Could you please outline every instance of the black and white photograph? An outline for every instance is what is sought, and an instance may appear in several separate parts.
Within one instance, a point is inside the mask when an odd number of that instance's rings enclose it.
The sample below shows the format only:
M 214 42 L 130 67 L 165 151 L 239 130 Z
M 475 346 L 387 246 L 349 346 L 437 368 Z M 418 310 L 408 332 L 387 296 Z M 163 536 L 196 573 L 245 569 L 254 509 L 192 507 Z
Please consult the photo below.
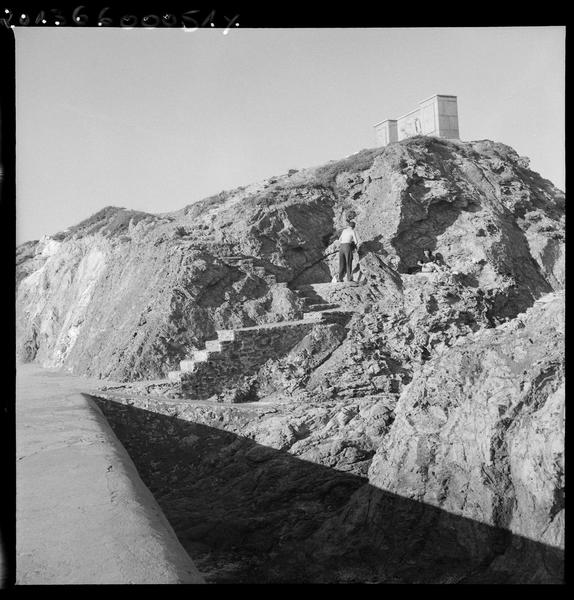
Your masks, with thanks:
M 565 25 L 429 26 L 317 26 L 258 25 L 230 9 L 134 12 L 78 5 L 68 10 L 0 8 L 0 28 L 13 38 L 14 157 L 3 144 L 1 184 L 14 179 L 15 238 L 14 313 L 14 397 L 7 397 L 14 419 L 14 545 L 4 542 L 3 587 L 189 584 L 565 584 Z

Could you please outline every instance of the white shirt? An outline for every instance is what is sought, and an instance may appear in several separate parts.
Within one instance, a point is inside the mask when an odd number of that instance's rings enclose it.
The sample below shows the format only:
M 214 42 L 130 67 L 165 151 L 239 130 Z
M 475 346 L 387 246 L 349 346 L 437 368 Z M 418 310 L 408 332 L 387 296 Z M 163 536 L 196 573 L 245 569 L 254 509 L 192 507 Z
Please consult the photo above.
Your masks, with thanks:
M 359 243 L 354 229 L 350 227 L 346 227 L 343 231 L 339 239 L 339 243 L 349 243 L 354 242 L 358 247 Z

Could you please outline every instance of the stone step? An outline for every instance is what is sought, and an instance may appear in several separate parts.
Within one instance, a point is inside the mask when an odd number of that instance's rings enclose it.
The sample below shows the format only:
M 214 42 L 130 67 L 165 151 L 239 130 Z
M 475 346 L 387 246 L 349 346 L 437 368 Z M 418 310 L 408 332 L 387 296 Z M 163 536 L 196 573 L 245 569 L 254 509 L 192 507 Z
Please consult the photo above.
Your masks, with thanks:
M 181 361 L 180 362 L 180 371 L 183 372 L 194 372 L 196 369 L 196 364 L 194 360 L 192 359 L 185 359 Z
M 192 356 L 195 363 L 202 362 L 206 362 L 209 356 L 209 351 L 207 350 L 196 350 L 198 351 L 194 351 Z
M 344 281 L 342 282 L 335 282 L 337 283 L 328 282 L 309 284 L 309 287 L 317 293 L 321 293 L 323 291 L 330 290 L 334 287 L 355 287 L 361 285 L 355 281 Z
M 229 334 L 226 332 L 233 332 L 235 340 L 249 334 L 272 329 L 288 328 L 300 325 L 306 322 L 305 320 L 300 319 L 296 320 L 288 320 L 270 323 L 266 323 L 253 326 L 238 328 L 231 330 L 226 330 L 225 336 Z
M 246 262 L 250 262 L 252 263 L 255 259 L 255 258 L 247 256 L 241 255 L 225 255 L 220 257 L 222 258 L 220 259 L 233 262 L 239 262 L 241 263 Z
M 322 317 L 322 313 L 319 311 L 314 311 L 312 312 L 304 313 L 303 318 L 304 321 L 321 321 Z
M 326 323 L 332 323 L 336 322 L 341 323 L 347 321 L 354 313 L 354 311 L 340 310 L 336 310 L 321 311 L 317 311 L 313 313 L 307 313 L 303 316 L 308 320 Z M 313 318 L 311 315 L 318 315 L 318 317 Z
M 334 283 L 330 282 L 326 283 L 310 284 L 310 288 L 315 294 L 321 297 L 325 296 L 329 297 L 334 291 L 346 288 L 358 287 L 362 285 L 362 284 L 356 281 L 344 281 L 342 282 L 336 282 Z M 311 293 L 310 291 L 307 293 Z
M 215 351 L 206 349 L 204 350 L 200 350 L 194 351 L 193 356 L 193 362 L 198 363 L 205 362 L 221 357 L 222 353 L 218 350 Z
M 306 307 L 306 311 L 321 311 L 333 309 L 338 308 L 341 306 L 337 304 L 321 303 L 315 303 L 313 304 L 308 304 Z
M 231 342 L 235 340 L 235 330 L 231 329 L 229 330 L 219 330 L 215 333 L 217 333 L 218 340 L 221 342 Z
M 220 352 L 222 351 L 222 343 L 220 340 L 207 340 L 205 343 L 205 348 L 207 351 Z M 224 342 L 223 342 L 224 345 L 226 343 Z

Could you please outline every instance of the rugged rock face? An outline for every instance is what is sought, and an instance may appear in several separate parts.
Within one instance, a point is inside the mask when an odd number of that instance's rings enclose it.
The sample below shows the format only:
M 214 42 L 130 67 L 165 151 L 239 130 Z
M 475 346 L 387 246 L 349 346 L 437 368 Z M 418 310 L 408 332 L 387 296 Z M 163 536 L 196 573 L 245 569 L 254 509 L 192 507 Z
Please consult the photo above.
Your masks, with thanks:
M 419 136 L 381 149 L 364 151 L 344 160 L 290 174 L 204 200 L 175 213 L 158 216 L 110 207 L 67 231 L 35 243 L 27 243 L 17 250 L 17 336 L 19 357 L 48 366 L 61 366 L 78 373 L 120 380 L 162 377 L 218 330 L 298 317 L 301 309 L 290 289 L 306 283 L 328 282 L 337 267 L 324 257 L 347 214 L 355 213 L 359 236 L 365 243 L 361 264 L 369 290 L 381 299 L 381 269 L 395 266 L 401 274 L 414 270 L 426 247 L 442 254 L 447 265 L 465 276 L 464 285 L 489 296 L 491 314 L 505 319 L 528 307 L 536 297 L 563 285 L 564 194 L 526 167 L 526 161 L 505 145 L 487 141 L 466 143 Z
M 369 473 L 370 480 L 381 488 L 431 504 L 439 505 L 457 514 L 474 518 L 557 547 L 563 546 L 564 346 L 564 298 L 562 294 L 547 295 L 532 308 L 512 321 L 493 329 L 482 329 L 461 339 L 456 346 L 436 355 L 418 371 L 397 405 L 392 433 L 379 446 Z M 468 496 L 476 501 L 468 506 Z
M 437 561 L 455 566 L 449 573 L 469 582 L 535 582 L 559 580 L 564 534 L 564 300 L 563 294 L 545 296 L 543 301 L 508 323 L 461 337 L 455 347 L 436 354 L 418 372 L 402 394 L 394 410 L 394 421 L 388 434 L 382 437 L 368 471 L 369 484 L 355 495 L 337 518 L 316 532 L 317 551 L 329 556 L 348 553 L 347 546 L 362 547 L 365 554 L 380 559 L 374 562 L 379 573 L 401 571 L 395 554 L 391 558 L 381 553 L 380 538 L 397 536 L 391 529 L 398 523 L 421 540 L 408 552 L 408 559 L 427 564 L 427 569 L 409 575 L 416 581 L 427 581 Z M 441 508 L 441 513 L 413 509 L 411 505 L 381 495 L 380 490 L 424 507 Z M 368 520 L 372 528 L 365 530 L 364 521 Z M 378 515 L 371 523 L 370 514 Z M 459 562 L 463 570 L 457 574 Z
M 315 394 L 296 393 L 238 405 L 170 400 L 130 393 L 130 385 L 103 391 L 98 402 L 136 462 L 144 481 L 150 486 L 188 551 L 210 581 L 322 582 L 557 583 L 563 578 L 564 518 L 564 431 L 563 294 L 550 294 L 532 308 L 505 324 L 461 337 L 455 347 L 437 353 L 419 370 L 402 394 L 362 395 L 353 399 L 337 393 L 327 400 Z M 326 339 L 337 336 L 336 326 L 322 330 Z M 301 344 L 292 356 L 302 354 Z
M 564 194 L 538 175 L 510 147 L 489 141 L 467 142 L 418 137 L 221 194 L 171 214 L 155 215 L 109 208 L 59 235 L 17 248 L 17 338 L 20 358 L 125 383 L 102 390 L 99 403 L 189 552 L 211 581 L 556 582 L 562 579 L 564 516 L 563 418 Z M 336 305 L 353 315 L 343 322 L 312 323 L 282 356 L 275 355 L 228 389 L 220 385 L 210 401 L 189 401 L 164 376 L 220 330 L 302 319 L 314 292 L 324 306 Z M 336 233 L 350 216 L 355 219 L 362 244 L 356 274 L 358 285 L 330 285 L 337 270 Z M 419 272 L 424 249 L 440 254 L 447 268 L 437 273 Z

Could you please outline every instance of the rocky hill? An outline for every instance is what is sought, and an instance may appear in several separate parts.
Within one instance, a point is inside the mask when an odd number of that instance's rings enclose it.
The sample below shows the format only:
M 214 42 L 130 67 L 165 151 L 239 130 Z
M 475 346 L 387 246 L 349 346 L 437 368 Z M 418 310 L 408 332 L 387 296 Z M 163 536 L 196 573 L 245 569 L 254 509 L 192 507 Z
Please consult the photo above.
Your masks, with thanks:
M 17 248 L 17 337 L 19 357 L 49 366 L 58 366 L 97 377 L 126 380 L 161 377 L 219 330 L 298 317 L 300 310 L 291 289 L 301 284 L 331 281 L 330 263 L 323 258 L 346 215 L 355 212 L 358 232 L 365 244 L 364 271 L 376 299 L 386 300 L 377 288 L 381 270 L 379 258 L 402 274 L 412 272 L 426 247 L 441 253 L 449 266 L 463 275 L 460 284 L 466 292 L 484 297 L 485 319 L 506 319 L 523 310 L 542 294 L 563 286 L 564 194 L 526 167 L 527 162 L 507 146 L 486 141 L 467 143 L 420 137 L 379 149 L 363 151 L 344 160 L 282 176 L 195 203 L 175 213 L 155 215 L 109 207 L 69 230 Z
M 401 394 L 364 392 L 353 397 L 335 393 L 329 399 L 313 393 L 298 393 L 241 404 L 174 400 L 142 394 L 132 387 L 109 387 L 97 400 L 194 561 L 210 582 L 535 583 L 559 583 L 563 577 L 564 521 L 564 294 L 547 294 L 531 308 L 506 323 L 461 337 L 453 347 L 439 351 L 420 368 Z
M 17 248 L 17 351 L 19 359 L 114 381 L 99 401 L 188 550 L 214 581 L 235 580 L 545 582 L 561 580 L 563 538 L 563 380 L 564 194 L 528 167 L 528 160 L 506 145 L 489 141 L 464 142 L 419 136 L 214 196 L 173 213 L 154 215 L 110 207 L 64 232 Z M 330 284 L 337 269 L 337 233 L 351 216 L 362 242 L 355 284 Z M 426 248 L 441 256 L 446 268 L 440 273 L 421 273 L 419 263 Z M 222 368 L 243 353 L 238 376 Z M 203 396 L 190 397 L 191 382 L 202 377 Z M 177 381 L 165 376 L 193 362 Z M 314 309 L 326 319 L 306 319 Z M 275 342 L 261 353 L 273 330 Z

